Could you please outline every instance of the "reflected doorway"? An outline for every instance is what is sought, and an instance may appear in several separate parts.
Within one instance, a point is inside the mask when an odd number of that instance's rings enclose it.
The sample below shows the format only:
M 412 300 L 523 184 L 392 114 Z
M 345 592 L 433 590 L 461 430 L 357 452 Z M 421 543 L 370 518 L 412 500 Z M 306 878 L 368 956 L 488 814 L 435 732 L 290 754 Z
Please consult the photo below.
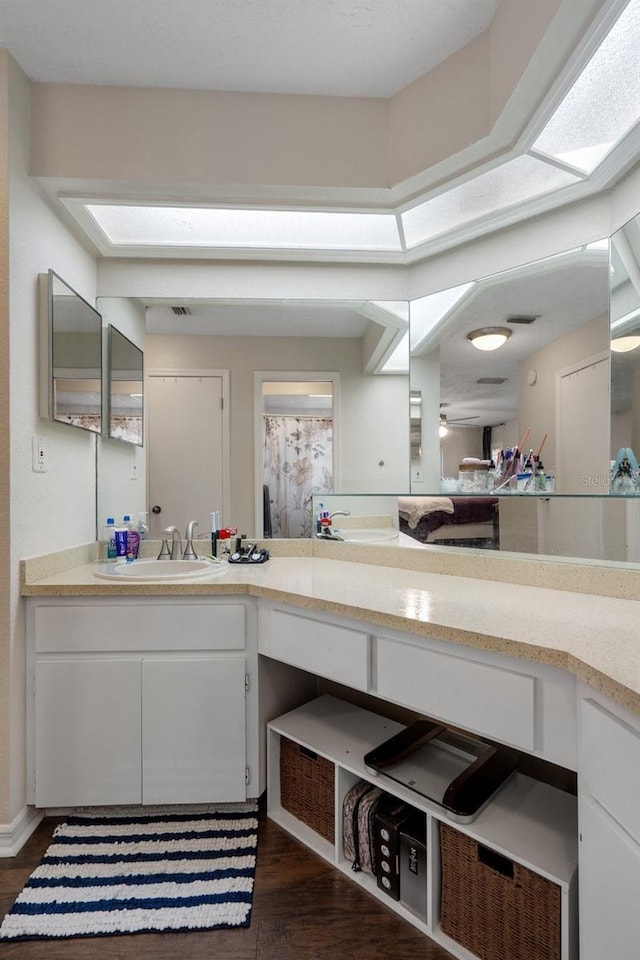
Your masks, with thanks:
M 190 519 L 197 521 L 196 537 L 207 537 L 211 528 L 210 511 L 220 510 L 223 517 L 228 516 L 228 405 L 223 402 L 228 393 L 228 372 L 218 370 L 199 370 L 195 371 L 151 371 L 148 378 L 148 518 L 151 537 L 158 538 L 168 525 L 176 525 L 183 536 Z
M 263 538 L 308 538 L 312 532 L 312 497 L 334 493 L 336 488 L 335 426 L 336 399 L 335 374 L 265 374 L 259 376 L 256 386 L 256 398 L 259 402 L 259 427 L 257 431 L 256 476 L 262 491 L 255 515 L 262 518 L 260 528 Z

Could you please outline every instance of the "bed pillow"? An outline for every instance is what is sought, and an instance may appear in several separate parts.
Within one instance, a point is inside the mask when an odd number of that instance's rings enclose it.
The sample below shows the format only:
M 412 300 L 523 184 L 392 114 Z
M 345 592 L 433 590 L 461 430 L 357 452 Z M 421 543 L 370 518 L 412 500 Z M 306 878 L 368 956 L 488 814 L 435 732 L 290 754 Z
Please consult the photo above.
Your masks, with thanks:
M 452 499 L 445 497 L 398 497 L 398 507 L 400 516 L 406 520 L 411 529 L 415 529 L 420 520 L 425 516 L 437 512 L 442 512 L 450 514 L 454 514 L 454 505 Z

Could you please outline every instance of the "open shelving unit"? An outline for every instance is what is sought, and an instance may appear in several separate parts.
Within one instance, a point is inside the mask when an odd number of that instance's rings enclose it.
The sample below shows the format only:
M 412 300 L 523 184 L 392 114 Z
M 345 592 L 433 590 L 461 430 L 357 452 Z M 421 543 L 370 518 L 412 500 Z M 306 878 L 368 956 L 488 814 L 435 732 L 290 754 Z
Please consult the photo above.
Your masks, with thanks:
M 375 776 L 364 767 L 363 758 L 366 753 L 403 729 L 401 724 L 326 694 L 270 722 L 268 729 L 268 816 L 286 830 L 461 960 L 477 960 L 477 956 L 442 931 L 440 919 L 441 865 L 440 848 L 440 824 L 445 823 L 501 855 L 528 868 L 560 888 L 560 960 L 577 960 L 577 863 L 578 859 L 577 800 L 570 794 L 516 773 L 501 789 L 471 824 L 460 824 L 448 818 L 445 810 L 414 791 L 382 775 Z M 342 806 L 346 792 L 360 780 L 366 780 L 423 812 L 426 818 L 427 858 L 427 914 L 426 921 L 379 889 L 375 877 L 365 873 L 354 873 L 343 852 Z M 335 842 L 331 843 L 281 806 L 280 789 L 280 738 L 286 738 L 332 762 L 335 768 Z

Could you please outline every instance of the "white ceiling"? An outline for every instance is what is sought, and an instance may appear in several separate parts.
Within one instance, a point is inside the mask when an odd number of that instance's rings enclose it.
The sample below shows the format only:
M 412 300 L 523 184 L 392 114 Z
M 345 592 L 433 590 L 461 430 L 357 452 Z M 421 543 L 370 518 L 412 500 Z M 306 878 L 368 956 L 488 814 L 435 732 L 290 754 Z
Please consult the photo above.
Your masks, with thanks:
M 189 301 L 146 300 L 146 333 L 162 335 L 199 335 L 269 337 L 362 337 L 370 322 L 366 301 L 336 301 L 271 300 Z M 185 315 L 176 315 L 173 308 L 177 306 L 186 308 L 189 312 Z
M 0 46 L 8 48 L 28 76 L 34 81 L 65 83 L 341 96 L 390 97 L 484 32 L 489 26 L 501 0 L 0 0 Z

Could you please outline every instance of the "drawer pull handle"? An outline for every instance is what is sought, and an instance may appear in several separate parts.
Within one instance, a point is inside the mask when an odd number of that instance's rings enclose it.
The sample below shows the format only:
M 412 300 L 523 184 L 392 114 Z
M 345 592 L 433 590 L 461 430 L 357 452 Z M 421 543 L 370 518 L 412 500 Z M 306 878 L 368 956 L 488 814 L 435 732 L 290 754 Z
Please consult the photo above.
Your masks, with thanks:
M 305 747 L 300 744 L 299 749 L 300 754 L 314 761 L 318 761 L 318 754 Z

